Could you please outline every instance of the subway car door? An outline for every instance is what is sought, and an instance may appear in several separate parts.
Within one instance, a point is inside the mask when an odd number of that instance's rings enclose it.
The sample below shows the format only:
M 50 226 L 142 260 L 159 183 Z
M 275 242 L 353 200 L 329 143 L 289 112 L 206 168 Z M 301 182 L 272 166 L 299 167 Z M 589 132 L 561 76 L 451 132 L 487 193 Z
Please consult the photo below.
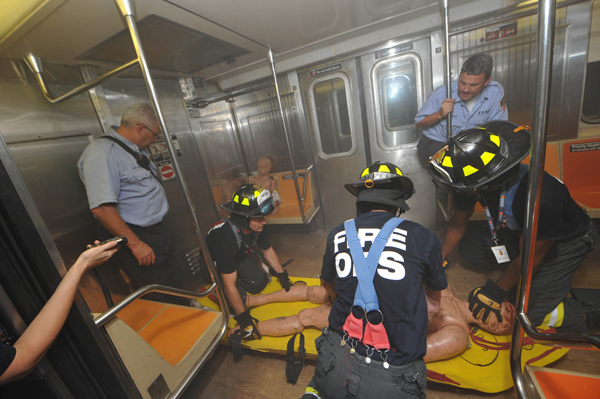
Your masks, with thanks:
M 419 129 L 414 126 L 414 117 L 432 89 L 431 78 L 432 74 L 430 38 L 427 37 L 410 41 L 400 42 L 392 47 L 387 44 L 361 56 L 362 78 L 364 88 L 369 147 L 372 161 L 385 161 L 393 163 L 400 167 L 404 175 L 410 177 L 414 184 L 416 192 L 408 202 L 411 209 L 407 217 L 429 228 L 434 228 L 436 219 L 435 198 L 435 190 L 426 169 L 426 165 L 420 163 L 417 154 L 417 144 L 420 137 Z
M 325 229 L 330 229 L 342 222 L 355 215 L 355 198 L 344 189 L 343 185 L 357 180 L 360 173 L 366 165 L 366 158 L 359 102 L 359 86 L 357 82 L 357 59 L 349 59 L 324 65 L 299 73 L 299 77 L 306 106 L 312 138 L 313 153 L 315 154 L 315 165 L 325 225 Z

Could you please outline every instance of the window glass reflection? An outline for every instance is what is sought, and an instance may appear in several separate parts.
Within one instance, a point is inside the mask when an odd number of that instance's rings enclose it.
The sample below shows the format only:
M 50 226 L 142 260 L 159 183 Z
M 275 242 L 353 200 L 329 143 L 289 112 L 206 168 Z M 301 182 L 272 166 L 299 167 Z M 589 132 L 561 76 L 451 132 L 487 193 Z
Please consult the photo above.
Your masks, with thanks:
M 318 135 L 323 153 L 329 155 L 346 153 L 352 150 L 352 137 L 345 83 L 343 79 L 335 76 L 334 78 L 316 83 L 313 87 L 314 104 L 316 111 L 316 118 L 318 126 Z

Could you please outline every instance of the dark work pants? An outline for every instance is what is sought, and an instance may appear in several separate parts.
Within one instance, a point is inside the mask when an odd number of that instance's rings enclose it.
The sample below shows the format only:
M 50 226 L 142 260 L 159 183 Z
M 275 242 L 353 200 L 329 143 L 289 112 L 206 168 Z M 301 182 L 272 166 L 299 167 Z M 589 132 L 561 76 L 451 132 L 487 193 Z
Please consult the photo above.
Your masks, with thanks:
M 168 233 L 162 222 L 152 226 L 144 227 L 128 224 L 131 229 L 139 238 L 153 249 L 156 259 L 154 264 L 147 266 L 139 266 L 137 260 L 129 248 L 125 245 L 120 248 L 114 256 L 123 269 L 129 277 L 134 289 L 138 289 L 146 285 L 153 284 L 157 284 L 180 288 L 181 286 L 178 269 L 169 263 L 170 255 L 170 241 Z M 189 305 L 190 299 L 163 294 L 155 293 L 144 295 L 144 299 L 184 305 Z M 101 241 L 112 237 L 113 236 L 99 223 L 99 237 Z
M 562 326 L 556 329 L 560 332 L 587 332 L 581 308 L 572 298 L 566 298 L 570 290 L 574 274 L 587 255 L 595 247 L 598 229 L 591 220 L 588 228 L 583 236 L 564 242 L 556 241 L 549 250 L 537 271 L 533 275 L 530 290 L 528 316 L 534 326 L 542 324 L 545 316 L 556 308 L 560 303 L 564 301 L 565 313 Z M 483 264 L 496 263 L 496 260 L 490 248 L 491 244 L 491 237 L 488 226 L 484 223 L 477 226 L 470 225 L 459 245 L 460 254 L 466 260 L 475 264 Z M 511 260 L 519 255 L 518 236 L 510 232 L 503 232 L 502 239 L 507 248 Z M 514 296 L 515 292 L 509 292 L 509 297 Z
M 255 261 L 249 258 L 247 258 L 238 265 L 236 286 L 243 302 L 245 305 L 246 301 L 247 293 L 255 295 L 263 291 L 269 282 L 267 275 Z
M 429 158 L 436 153 L 444 146 L 445 142 L 441 142 L 433 140 L 423 135 L 417 144 L 418 156 L 421 162 L 426 166 L 429 162 Z
M 337 332 L 324 328 L 322 334 L 315 341 L 318 352 L 318 357 L 314 376 L 308 386 L 317 391 L 321 399 L 344 399 L 348 398 L 369 399 L 391 398 L 404 399 L 421 399 L 426 397 L 426 366 L 422 359 L 405 365 L 399 366 L 392 365 L 386 370 L 381 361 L 372 360 L 370 365 L 365 363 L 365 357 L 356 353 L 350 354 L 350 345 L 340 346 L 342 336 Z

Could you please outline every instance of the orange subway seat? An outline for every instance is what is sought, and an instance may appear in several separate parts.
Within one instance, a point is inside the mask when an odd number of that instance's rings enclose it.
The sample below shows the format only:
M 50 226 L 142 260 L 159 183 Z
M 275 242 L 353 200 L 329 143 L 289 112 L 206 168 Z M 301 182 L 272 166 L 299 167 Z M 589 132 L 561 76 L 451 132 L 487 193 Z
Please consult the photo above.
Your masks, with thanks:
M 567 186 L 572 197 L 585 206 L 592 209 L 600 209 L 600 166 L 598 162 L 600 155 L 600 138 L 590 139 L 567 142 L 563 144 L 563 181 Z
M 136 299 L 125 308 L 118 312 L 116 316 L 128 325 L 134 331 L 138 332 L 149 322 L 164 309 L 167 305 L 157 302 L 149 301 L 141 299 Z
M 118 313 L 117 317 L 124 322 L 137 333 L 149 344 L 171 365 L 177 365 L 187 354 L 217 316 L 219 313 L 207 312 L 193 308 L 184 307 L 137 299 Z
M 566 374 L 559 371 L 552 371 L 536 370 L 534 374 L 537 381 L 546 399 L 564 399 L 597 398 L 600 394 L 600 378 L 597 376 L 589 376 Z
M 274 177 L 278 178 L 278 192 L 281 198 L 281 204 L 277 213 L 274 215 L 269 216 L 269 219 L 290 218 L 301 218 L 301 216 L 298 204 L 298 198 L 292 172 L 284 172 L 282 173 L 277 173 Z M 310 175 L 309 173 L 305 198 L 303 202 L 303 207 L 306 215 L 312 206 L 312 191 Z M 298 184 L 301 194 L 304 186 L 305 171 L 303 170 L 297 172 Z
M 217 313 L 201 311 L 197 309 L 168 305 L 160 314 L 140 331 L 139 335 L 155 349 L 169 364 L 174 365 L 178 364 L 187 354 L 217 316 Z

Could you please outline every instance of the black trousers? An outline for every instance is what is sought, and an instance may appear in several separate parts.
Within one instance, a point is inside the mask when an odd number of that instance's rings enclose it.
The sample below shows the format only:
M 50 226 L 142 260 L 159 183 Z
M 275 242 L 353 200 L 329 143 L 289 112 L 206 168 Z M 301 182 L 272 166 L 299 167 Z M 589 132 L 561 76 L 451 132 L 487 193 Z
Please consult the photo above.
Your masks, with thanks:
M 571 298 L 567 298 L 573 279 L 574 273 L 587 255 L 595 247 L 598 229 L 591 220 L 588 228 L 584 234 L 568 241 L 556 241 L 549 250 L 537 271 L 533 275 L 530 289 L 529 306 L 527 314 L 533 325 L 537 326 L 542 324 L 545 317 L 556 309 L 559 304 L 563 301 L 564 309 L 564 317 L 561 327 L 557 327 L 558 332 L 570 332 L 587 333 L 587 328 L 585 324 L 581 307 Z M 482 265 L 497 262 L 490 248 L 493 244 L 489 228 L 486 223 L 481 223 L 470 223 L 468 228 L 459 245 L 459 252 L 464 259 L 472 263 Z M 505 228 L 500 230 L 499 245 L 505 245 L 511 260 L 520 255 L 518 235 Z M 516 297 L 516 287 L 509 291 L 509 299 Z
M 139 265 L 137 260 L 130 249 L 125 245 L 121 247 L 114 257 L 119 264 L 129 277 L 134 290 L 150 284 L 158 284 L 167 286 L 181 288 L 181 280 L 179 276 L 179 270 L 176 266 L 171 264 L 170 247 L 170 241 L 168 233 L 162 222 L 152 226 L 144 227 L 128 224 L 131 229 L 139 238 L 153 249 L 156 258 L 154 264 L 147 266 Z M 144 296 L 145 299 L 177 304 L 184 305 L 189 305 L 190 299 L 157 293 L 152 293 Z M 113 236 L 99 222 L 99 236 L 100 240 L 105 240 Z

